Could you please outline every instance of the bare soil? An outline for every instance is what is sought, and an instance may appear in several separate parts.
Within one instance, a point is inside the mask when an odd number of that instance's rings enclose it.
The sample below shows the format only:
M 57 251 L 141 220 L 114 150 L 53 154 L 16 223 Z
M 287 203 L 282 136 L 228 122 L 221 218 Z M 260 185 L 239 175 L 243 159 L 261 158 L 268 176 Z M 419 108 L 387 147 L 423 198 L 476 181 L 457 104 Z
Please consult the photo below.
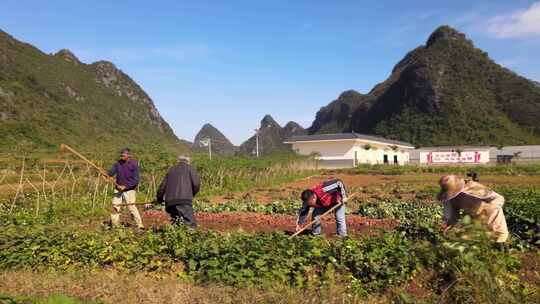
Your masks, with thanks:
M 336 178 L 340 179 L 350 188 L 352 187 L 356 188 L 374 186 L 383 186 L 398 183 L 409 184 L 423 186 L 438 186 L 438 181 L 443 174 L 428 173 L 395 175 L 365 174 L 341 174 L 327 174 L 314 176 L 310 178 L 297 181 L 285 185 L 283 188 L 294 189 L 303 189 L 311 187 L 325 180 Z M 480 176 L 480 182 L 490 186 L 497 185 L 502 186 L 502 185 L 525 186 L 540 185 L 540 176 L 526 176 L 490 175 Z
M 426 187 L 438 187 L 438 181 L 443 174 L 434 174 L 430 173 L 414 174 L 392 175 L 369 174 L 333 173 L 324 173 L 274 187 L 262 187 L 251 189 L 245 192 L 232 194 L 224 196 L 216 196 L 209 199 L 217 203 L 221 203 L 232 200 L 246 200 L 255 201 L 261 203 L 270 203 L 275 201 L 291 199 L 298 199 L 302 190 L 313 187 L 315 185 L 326 180 L 337 178 L 343 180 L 346 186 L 351 190 L 365 190 L 369 192 L 374 188 L 403 187 L 407 187 L 413 189 L 422 189 Z M 488 186 L 523 186 L 528 187 L 536 185 L 540 186 L 540 176 L 517 176 L 495 175 L 480 176 L 480 181 Z M 407 193 L 401 192 L 395 194 L 396 198 L 401 199 L 415 199 L 416 192 L 411 191 Z M 373 197 L 370 195 L 361 195 L 358 197 L 363 200 Z
M 250 233 L 282 231 L 288 234 L 292 234 L 295 230 L 296 220 L 296 216 L 278 214 L 274 215 L 269 215 L 257 213 L 243 212 L 207 213 L 196 213 L 196 218 L 200 229 L 207 230 L 211 229 L 217 231 L 222 232 L 242 230 Z M 353 235 L 357 235 L 373 233 L 378 229 L 392 229 L 397 225 L 397 221 L 388 219 L 382 220 L 353 215 L 347 216 L 347 226 L 349 234 Z M 158 211 L 146 211 L 142 213 L 144 225 L 148 228 L 161 228 L 170 224 L 170 218 L 166 212 Z M 331 235 L 335 234 L 335 220 L 331 215 L 322 220 L 322 232 L 326 235 Z M 127 214 L 125 219 L 127 221 Z
M 522 263 L 519 275 L 521 280 L 525 281 L 534 286 L 540 286 L 540 257 L 538 253 L 536 255 L 532 253 L 528 253 L 520 257 L 521 263 Z

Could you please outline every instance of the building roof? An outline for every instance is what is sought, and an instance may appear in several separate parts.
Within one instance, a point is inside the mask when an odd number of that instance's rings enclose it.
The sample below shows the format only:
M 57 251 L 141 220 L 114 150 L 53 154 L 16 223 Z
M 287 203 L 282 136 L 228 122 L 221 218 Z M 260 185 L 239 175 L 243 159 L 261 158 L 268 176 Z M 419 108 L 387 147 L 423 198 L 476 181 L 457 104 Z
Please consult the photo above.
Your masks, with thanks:
M 336 133 L 334 134 L 324 134 L 308 135 L 304 135 L 294 136 L 286 140 L 285 143 L 305 142 L 314 141 L 323 141 L 346 140 L 352 140 L 356 139 L 361 140 L 366 140 L 384 143 L 385 144 L 405 146 L 412 148 L 415 147 L 411 144 L 406 142 L 394 140 L 387 139 L 382 137 L 375 136 L 356 133 Z

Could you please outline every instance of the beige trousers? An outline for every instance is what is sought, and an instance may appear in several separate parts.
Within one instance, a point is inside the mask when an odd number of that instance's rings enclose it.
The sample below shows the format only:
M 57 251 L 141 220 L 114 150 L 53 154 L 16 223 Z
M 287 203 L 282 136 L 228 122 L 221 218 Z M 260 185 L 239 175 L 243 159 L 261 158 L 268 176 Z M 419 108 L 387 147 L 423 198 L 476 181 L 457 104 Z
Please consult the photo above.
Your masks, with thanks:
M 498 207 L 496 208 L 486 211 L 487 217 L 487 225 L 489 229 L 493 232 L 496 242 L 501 243 L 505 242 L 509 238 L 509 233 L 506 222 L 502 207 L 504 203 L 504 199 L 500 194 L 497 198 L 490 202 L 490 204 L 493 204 Z
M 120 225 L 120 216 L 121 206 L 124 204 L 132 204 L 136 202 L 136 191 L 132 190 L 121 192 L 115 190 L 114 196 L 112 201 L 113 209 L 111 215 L 111 223 L 114 228 Z M 137 208 L 135 205 L 126 206 L 130 212 L 134 221 L 136 222 L 137 227 L 142 228 L 144 227 L 142 222 L 141 217 Z

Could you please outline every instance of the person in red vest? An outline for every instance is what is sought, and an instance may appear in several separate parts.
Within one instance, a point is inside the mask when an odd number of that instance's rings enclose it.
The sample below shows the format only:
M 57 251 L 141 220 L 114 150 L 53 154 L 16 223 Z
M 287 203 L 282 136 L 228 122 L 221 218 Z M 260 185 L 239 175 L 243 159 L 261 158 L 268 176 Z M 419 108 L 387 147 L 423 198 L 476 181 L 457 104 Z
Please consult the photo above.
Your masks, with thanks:
M 300 230 L 305 223 L 310 208 L 314 208 L 312 215 L 313 219 L 315 222 L 312 227 L 312 235 L 321 235 L 321 225 L 320 216 L 327 211 L 336 205 L 342 203 L 335 211 L 336 227 L 336 231 L 337 235 L 343 237 L 347 235 L 345 211 L 345 206 L 344 204 L 347 200 L 347 194 L 345 186 L 341 180 L 337 179 L 326 181 L 310 189 L 307 189 L 302 192 L 301 197 L 303 204 L 299 211 L 296 227 L 296 231 Z

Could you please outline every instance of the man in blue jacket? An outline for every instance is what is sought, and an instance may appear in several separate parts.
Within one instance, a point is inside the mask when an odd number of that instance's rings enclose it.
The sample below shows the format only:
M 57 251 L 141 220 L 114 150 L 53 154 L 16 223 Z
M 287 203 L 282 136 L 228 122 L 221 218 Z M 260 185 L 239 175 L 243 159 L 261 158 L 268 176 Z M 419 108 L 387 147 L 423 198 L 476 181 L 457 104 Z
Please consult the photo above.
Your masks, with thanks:
M 132 204 L 127 206 L 138 228 L 144 228 L 137 206 L 133 205 L 136 201 L 136 189 L 139 183 L 139 166 L 137 160 L 131 158 L 129 148 L 123 148 L 120 153 L 120 158 L 112 167 L 108 172 L 109 176 L 116 176 L 116 182 L 118 185 L 115 191 L 114 196 L 112 201 L 113 209 L 111 216 L 111 223 L 112 227 L 116 227 L 120 225 L 120 213 L 122 204 Z

